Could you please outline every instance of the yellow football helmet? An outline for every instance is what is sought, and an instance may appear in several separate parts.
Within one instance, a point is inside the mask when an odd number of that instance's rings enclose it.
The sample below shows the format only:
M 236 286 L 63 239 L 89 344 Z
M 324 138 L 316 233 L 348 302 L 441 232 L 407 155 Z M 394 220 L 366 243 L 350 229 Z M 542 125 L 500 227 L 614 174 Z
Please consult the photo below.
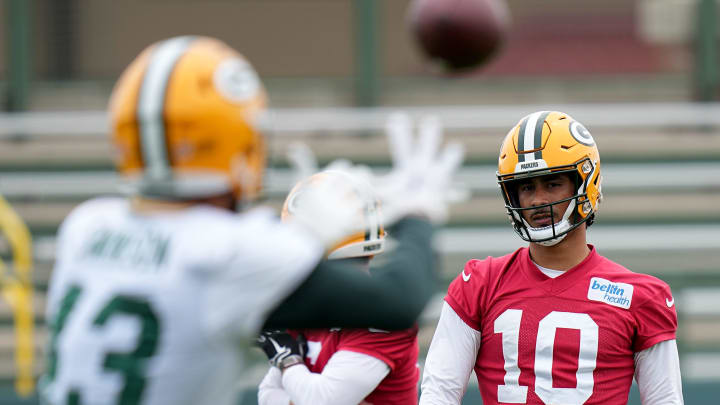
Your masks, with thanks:
M 361 218 L 362 231 L 348 236 L 329 251 L 328 259 L 338 259 L 371 256 L 381 253 L 384 249 L 385 233 L 381 214 L 379 201 L 370 185 L 363 180 L 346 172 L 335 170 L 328 170 L 314 174 L 295 185 L 285 200 L 280 218 L 285 221 L 293 217 L 302 217 L 307 210 L 312 209 L 303 198 L 303 194 L 313 187 L 329 186 L 336 190 L 342 189 L 346 199 L 353 199 L 362 210 L 358 214 Z
M 499 156 L 497 178 L 505 201 L 505 205 L 515 230 L 523 240 L 549 246 L 557 244 L 572 230 L 584 223 L 588 226 L 592 224 L 602 198 L 601 185 L 602 181 L 599 152 L 591 134 L 583 125 L 565 113 L 554 111 L 539 111 L 522 118 L 509 132 L 504 139 Z M 569 173 L 577 191 L 572 197 L 544 205 L 543 207 L 570 202 L 560 221 L 553 219 L 552 224 L 541 228 L 532 228 L 522 216 L 523 211 L 542 207 L 521 208 L 519 202 L 515 184 L 517 180 L 550 174 Z
M 250 200 L 260 192 L 265 161 L 265 150 L 263 138 L 256 126 L 256 117 L 266 106 L 265 90 L 254 69 L 240 54 L 221 41 L 206 37 L 183 36 L 161 41 L 145 49 L 125 70 L 113 90 L 109 107 L 116 164 L 120 173 L 131 178 L 136 192 L 146 197 L 166 199 L 194 199 L 216 196 L 231 192 L 237 200 Z

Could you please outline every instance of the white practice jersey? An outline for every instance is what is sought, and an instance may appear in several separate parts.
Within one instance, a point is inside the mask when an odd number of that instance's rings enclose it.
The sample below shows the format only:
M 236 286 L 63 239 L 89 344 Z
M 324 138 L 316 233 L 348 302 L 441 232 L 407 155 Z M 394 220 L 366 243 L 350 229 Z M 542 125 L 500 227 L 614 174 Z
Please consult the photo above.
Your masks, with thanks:
M 56 264 L 50 286 L 47 314 L 51 333 L 47 369 L 41 388 L 44 399 L 51 404 L 116 404 L 133 405 L 232 404 L 236 399 L 236 389 L 243 367 L 244 351 L 248 349 L 269 313 L 307 277 L 323 254 L 323 247 L 300 229 L 281 223 L 269 210 L 259 209 L 240 214 L 204 206 L 177 211 L 141 215 L 133 212 L 125 198 L 103 198 L 89 201 L 77 208 L 64 222 L 59 232 Z

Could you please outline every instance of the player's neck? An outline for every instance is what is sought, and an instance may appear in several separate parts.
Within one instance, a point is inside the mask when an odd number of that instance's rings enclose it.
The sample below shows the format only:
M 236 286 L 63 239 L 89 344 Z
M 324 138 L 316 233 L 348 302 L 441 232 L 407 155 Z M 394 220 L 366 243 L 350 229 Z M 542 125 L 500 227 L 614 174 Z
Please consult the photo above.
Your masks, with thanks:
M 581 263 L 587 256 L 590 252 L 586 239 L 586 226 L 580 226 L 568 234 L 562 241 L 553 246 L 545 246 L 535 243 L 530 243 L 529 249 L 532 260 L 538 265 L 550 269 L 566 271 Z
M 140 197 L 134 197 L 130 200 L 131 204 L 132 210 L 139 213 L 149 213 L 167 211 L 173 211 L 180 210 L 203 204 L 214 206 L 218 208 L 232 210 L 234 202 L 232 195 L 228 194 L 219 196 L 202 199 L 192 200 L 176 200 L 178 201 L 168 200 L 152 199 Z

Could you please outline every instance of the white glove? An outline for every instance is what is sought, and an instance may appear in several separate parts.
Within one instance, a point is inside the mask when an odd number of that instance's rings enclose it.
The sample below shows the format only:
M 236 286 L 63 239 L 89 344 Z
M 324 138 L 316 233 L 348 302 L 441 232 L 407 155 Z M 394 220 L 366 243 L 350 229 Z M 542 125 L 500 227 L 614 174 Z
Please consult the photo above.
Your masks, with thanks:
M 414 215 L 424 216 L 436 223 L 446 222 L 448 214 L 448 202 L 459 194 L 452 192 L 453 177 L 463 160 L 464 148 L 460 143 L 449 143 L 441 152 L 442 129 L 439 119 L 431 116 L 422 118 L 419 123 L 419 137 L 415 139 L 410 118 L 403 113 L 390 116 L 386 128 L 394 167 L 388 175 L 371 180 L 381 199 L 385 225 L 390 225 L 405 216 Z
M 355 191 L 347 181 L 343 181 L 343 176 L 337 177 L 331 176 L 322 181 L 315 181 L 311 178 L 305 179 L 288 203 L 301 208 L 302 215 L 293 215 L 287 220 L 297 223 L 313 234 L 325 247 L 328 252 L 336 248 L 337 244 L 348 237 L 363 230 L 362 216 L 357 214 L 363 210 L 362 199 L 350 197 L 355 195 Z

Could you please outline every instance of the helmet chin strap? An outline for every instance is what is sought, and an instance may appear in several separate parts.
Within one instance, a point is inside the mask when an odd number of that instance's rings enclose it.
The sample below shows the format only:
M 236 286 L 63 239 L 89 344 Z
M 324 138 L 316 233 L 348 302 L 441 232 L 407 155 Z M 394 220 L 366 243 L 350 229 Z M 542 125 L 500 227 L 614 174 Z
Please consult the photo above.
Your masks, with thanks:
M 524 218 L 520 218 L 526 227 L 528 234 L 532 242 L 545 246 L 554 246 L 564 239 L 567 235 L 567 233 L 571 226 L 569 219 L 576 206 L 576 200 L 574 199 L 570 201 L 570 202 L 561 220 L 556 224 L 551 224 L 547 226 L 538 228 L 532 227 Z M 548 238 L 552 238 L 547 240 L 536 242 L 533 240 L 539 240 L 546 239 Z M 553 235 L 559 235 L 553 238 L 552 237 Z
M 553 246 L 557 244 L 561 241 L 566 237 L 567 233 L 563 233 L 563 234 L 557 237 L 546 241 L 534 242 L 540 245 L 545 246 Z M 551 226 L 543 228 L 534 228 L 528 229 L 531 233 L 536 230 L 540 233 L 540 231 L 545 230 Z M 565 224 L 569 226 L 568 221 L 564 220 L 557 225 L 562 228 Z

